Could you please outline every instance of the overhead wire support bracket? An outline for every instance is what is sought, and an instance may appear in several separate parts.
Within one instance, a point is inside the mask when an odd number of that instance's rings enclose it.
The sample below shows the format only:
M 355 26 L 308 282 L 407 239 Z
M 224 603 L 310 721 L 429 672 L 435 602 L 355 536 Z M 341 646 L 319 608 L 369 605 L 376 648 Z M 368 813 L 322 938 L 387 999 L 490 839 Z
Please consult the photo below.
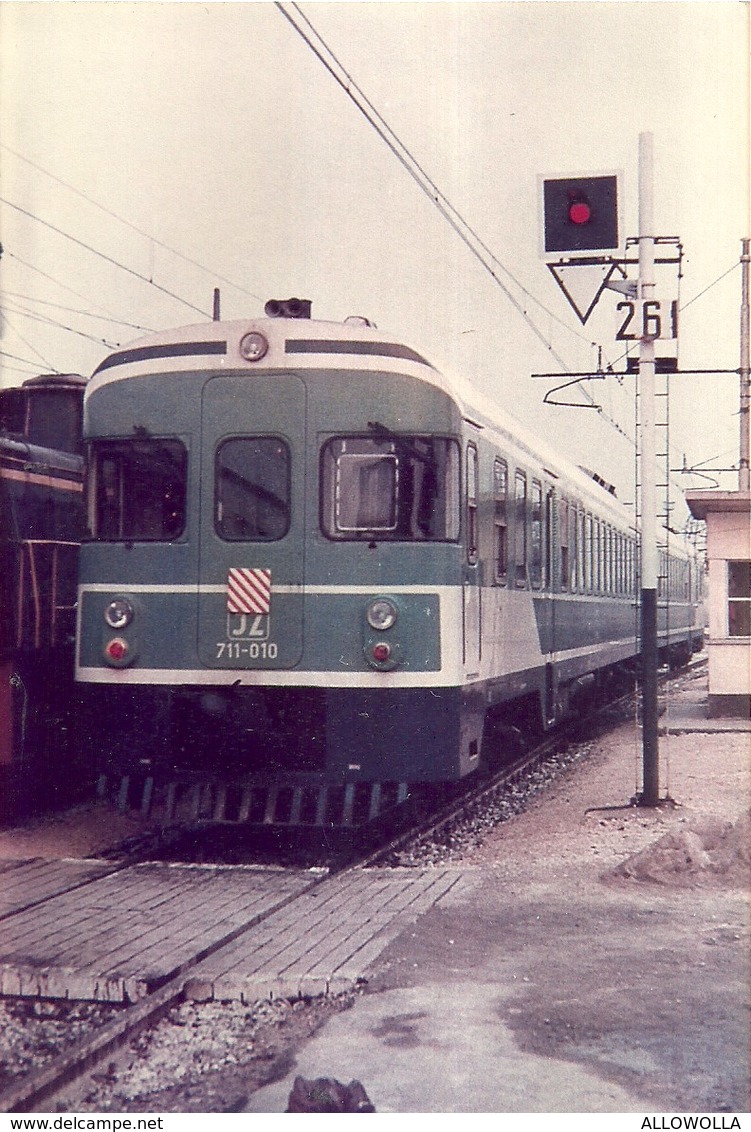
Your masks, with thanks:
M 617 370 L 599 371 L 586 370 L 588 371 L 572 371 L 545 373 L 532 373 L 530 377 L 536 379 L 555 379 L 563 377 L 581 379 L 600 379 L 608 377 L 632 377 L 636 374 L 629 370 L 615 371 Z M 740 367 L 732 368 L 673 369 L 669 370 L 669 376 L 680 375 L 699 375 L 740 374 Z
M 569 380 L 547 391 L 543 398 L 543 404 L 559 407 L 570 407 L 591 409 L 601 413 L 603 409 L 594 402 L 585 403 L 551 399 L 553 394 L 578 384 L 583 380 L 604 380 L 608 375 L 604 373 L 593 373 L 589 372 L 585 374 L 560 374 L 555 376 L 569 376 Z M 546 376 L 544 375 L 531 375 L 535 376 Z

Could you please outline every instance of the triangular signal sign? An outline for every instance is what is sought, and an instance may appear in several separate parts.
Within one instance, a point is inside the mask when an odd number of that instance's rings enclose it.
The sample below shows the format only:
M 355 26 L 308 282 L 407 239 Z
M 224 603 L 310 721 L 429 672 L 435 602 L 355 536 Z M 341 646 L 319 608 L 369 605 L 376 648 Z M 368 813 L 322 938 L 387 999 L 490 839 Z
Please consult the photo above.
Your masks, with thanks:
M 585 324 L 617 266 L 613 263 L 581 263 L 573 262 L 565 264 L 551 264 L 547 265 L 570 304 L 583 324 Z

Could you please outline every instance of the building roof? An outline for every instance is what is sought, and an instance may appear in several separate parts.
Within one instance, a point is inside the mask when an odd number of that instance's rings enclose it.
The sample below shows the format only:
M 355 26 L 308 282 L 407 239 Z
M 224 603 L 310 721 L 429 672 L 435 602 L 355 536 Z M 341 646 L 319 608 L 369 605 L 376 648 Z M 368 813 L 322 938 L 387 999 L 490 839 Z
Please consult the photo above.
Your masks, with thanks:
M 698 519 L 706 519 L 709 513 L 725 512 L 744 513 L 751 515 L 751 491 L 723 491 L 715 489 L 709 489 L 686 492 L 686 502 L 693 516 Z

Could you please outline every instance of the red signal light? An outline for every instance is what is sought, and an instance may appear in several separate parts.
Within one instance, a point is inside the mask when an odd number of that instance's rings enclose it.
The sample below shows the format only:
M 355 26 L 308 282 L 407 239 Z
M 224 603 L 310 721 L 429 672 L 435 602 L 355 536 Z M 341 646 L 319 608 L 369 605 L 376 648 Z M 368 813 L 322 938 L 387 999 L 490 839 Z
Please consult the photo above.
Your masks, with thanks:
M 573 224 L 583 225 L 588 223 L 592 216 L 592 211 L 588 202 L 584 199 L 573 201 L 569 207 L 569 218 Z
M 574 254 L 614 250 L 619 248 L 618 174 L 541 179 L 543 223 L 543 252 L 545 256 L 561 252 Z
M 121 638 L 113 638 L 107 644 L 104 651 L 107 658 L 110 662 L 117 663 L 124 661 L 127 656 L 129 651 L 127 642 Z

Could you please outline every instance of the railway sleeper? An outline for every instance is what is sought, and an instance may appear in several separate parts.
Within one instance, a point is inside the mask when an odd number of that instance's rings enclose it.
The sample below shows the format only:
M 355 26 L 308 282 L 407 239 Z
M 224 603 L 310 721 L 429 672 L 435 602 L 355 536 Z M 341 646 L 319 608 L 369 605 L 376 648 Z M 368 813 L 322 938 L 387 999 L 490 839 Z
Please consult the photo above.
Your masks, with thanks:
M 97 796 L 114 804 L 119 811 L 138 811 L 142 818 L 156 820 L 165 826 L 181 824 L 230 824 L 261 827 L 356 828 L 368 825 L 406 802 L 411 794 L 409 783 L 383 782 L 332 784 L 303 782 L 284 783 L 249 780 L 234 782 L 220 780 L 158 781 L 152 776 L 103 776 L 97 782 Z

